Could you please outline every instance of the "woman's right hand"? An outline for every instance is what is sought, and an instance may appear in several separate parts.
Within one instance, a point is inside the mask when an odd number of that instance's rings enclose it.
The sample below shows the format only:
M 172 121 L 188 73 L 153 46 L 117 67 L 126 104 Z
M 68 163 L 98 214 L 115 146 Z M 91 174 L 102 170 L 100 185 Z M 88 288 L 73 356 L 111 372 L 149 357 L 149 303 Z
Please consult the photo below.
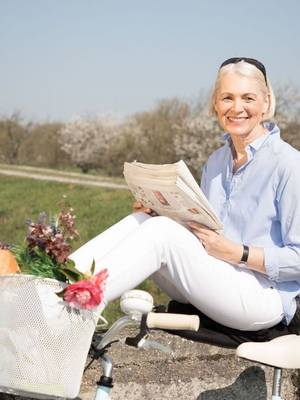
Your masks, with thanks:
M 155 216 L 158 214 L 150 208 L 144 207 L 144 205 L 139 201 L 135 201 L 133 204 L 133 212 L 143 212 L 150 215 L 151 216 Z

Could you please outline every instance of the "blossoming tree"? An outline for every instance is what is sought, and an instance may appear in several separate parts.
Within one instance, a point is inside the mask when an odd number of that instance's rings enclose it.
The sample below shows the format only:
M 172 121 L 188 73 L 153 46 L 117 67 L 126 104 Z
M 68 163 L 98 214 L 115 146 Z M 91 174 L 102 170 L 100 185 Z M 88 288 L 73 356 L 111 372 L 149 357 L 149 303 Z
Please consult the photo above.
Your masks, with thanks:
M 121 122 L 112 116 L 108 116 L 93 118 L 94 119 L 77 116 L 61 128 L 60 133 L 60 137 L 61 149 L 69 155 L 73 163 L 79 167 L 80 167 L 83 172 L 87 172 L 92 167 L 101 165 L 101 160 L 104 156 L 112 140 L 119 135 L 120 131 Z

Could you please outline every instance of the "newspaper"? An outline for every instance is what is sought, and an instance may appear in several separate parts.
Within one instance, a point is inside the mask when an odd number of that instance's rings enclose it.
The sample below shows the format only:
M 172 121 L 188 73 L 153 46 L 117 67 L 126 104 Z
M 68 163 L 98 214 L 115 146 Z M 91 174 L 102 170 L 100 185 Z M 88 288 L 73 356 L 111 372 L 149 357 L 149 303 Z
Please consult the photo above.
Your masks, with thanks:
M 153 209 L 157 214 L 169 217 L 184 225 L 189 221 L 196 221 L 214 230 L 221 230 L 223 226 L 207 199 L 186 165 L 184 161 L 181 160 L 173 164 L 155 165 L 157 164 L 146 164 L 134 161 L 133 163 L 124 162 L 124 176 L 129 188 L 133 194 L 136 200 L 141 202 L 145 207 Z

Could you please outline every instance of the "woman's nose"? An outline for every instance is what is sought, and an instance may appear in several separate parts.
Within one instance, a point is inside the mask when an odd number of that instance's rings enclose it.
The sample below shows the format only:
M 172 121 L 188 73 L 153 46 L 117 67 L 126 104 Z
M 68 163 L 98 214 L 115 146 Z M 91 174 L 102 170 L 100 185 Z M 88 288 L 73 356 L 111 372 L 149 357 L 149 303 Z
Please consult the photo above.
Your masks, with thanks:
M 232 109 L 236 112 L 244 111 L 243 110 L 243 106 L 242 101 L 241 101 L 237 99 L 232 103 Z

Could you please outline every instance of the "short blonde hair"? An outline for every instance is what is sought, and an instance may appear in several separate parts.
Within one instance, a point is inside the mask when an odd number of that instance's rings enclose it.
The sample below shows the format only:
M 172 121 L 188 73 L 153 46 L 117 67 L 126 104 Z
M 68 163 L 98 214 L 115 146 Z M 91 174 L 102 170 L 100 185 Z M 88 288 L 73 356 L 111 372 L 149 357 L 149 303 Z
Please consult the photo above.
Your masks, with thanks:
M 235 73 L 244 76 L 256 79 L 258 82 L 264 95 L 269 97 L 269 107 L 267 111 L 263 116 L 263 121 L 267 121 L 273 118 L 275 113 L 276 101 L 274 93 L 270 82 L 268 78 L 264 76 L 262 72 L 255 66 L 243 60 L 236 63 L 232 63 L 225 65 L 219 69 L 215 83 L 209 101 L 209 111 L 210 115 L 216 115 L 215 108 L 216 95 L 220 85 L 220 82 L 223 76 L 228 73 Z

